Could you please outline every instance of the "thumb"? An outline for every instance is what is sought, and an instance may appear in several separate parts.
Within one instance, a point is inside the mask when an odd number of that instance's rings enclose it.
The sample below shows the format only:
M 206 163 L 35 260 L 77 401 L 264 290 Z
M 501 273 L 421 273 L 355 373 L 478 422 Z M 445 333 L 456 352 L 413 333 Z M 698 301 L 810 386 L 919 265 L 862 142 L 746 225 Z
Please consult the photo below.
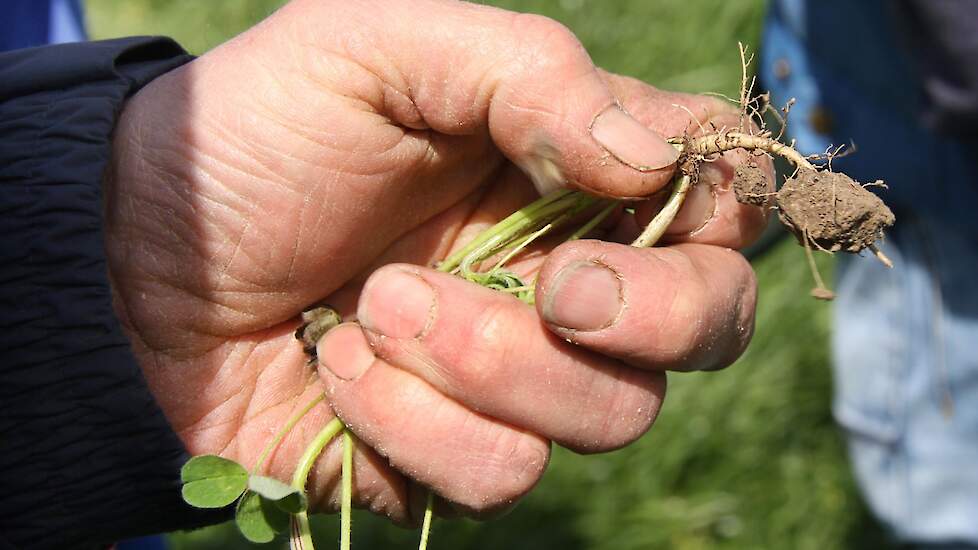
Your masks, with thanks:
M 503 153 L 530 177 L 541 194 L 566 184 L 598 194 L 623 198 L 647 196 L 659 190 L 670 180 L 679 154 L 678 150 L 623 109 L 575 36 L 559 23 L 542 17 L 527 16 L 522 34 L 532 37 L 524 47 L 542 51 L 518 53 L 532 56 L 529 60 L 516 58 L 515 67 L 500 78 L 488 114 L 488 126 L 493 140 Z
M 325 51 L 339 50 L 375 81 L 370 89 L 384 90 L 373 103 L 398 125 L 416 130 L 430 129 L 447 136 L 488 135 L 503 154 L 527 173 L 542 192 L 567 185 L 614 197 L 642 197 L 658 191 L 672 176 L 678 153 L 666 140 L 626 113 L 574 34 L 555 20 L 461 2 L 384 0 L 331 2 L 299 1 L 288 6 L 295 17 L 315 25 L 316 35 Z M 324 79 L 345 87 L 353 86 L 348 70 Z M 351 89 L 345 95 L 359 96 L 358 89 Z

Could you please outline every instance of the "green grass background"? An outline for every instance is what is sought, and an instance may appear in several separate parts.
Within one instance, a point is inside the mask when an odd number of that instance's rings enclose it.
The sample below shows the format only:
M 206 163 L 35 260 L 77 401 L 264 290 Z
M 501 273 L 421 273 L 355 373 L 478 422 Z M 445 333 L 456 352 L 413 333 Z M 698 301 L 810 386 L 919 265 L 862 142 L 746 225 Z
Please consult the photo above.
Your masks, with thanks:
M 855 490 L 840 437 L 829 414 L 831 387 L 828 346 L 831 307 L 807 298 L 811 282 L 799 247 L 784 241 L 755 264 L 761 286 L 756 335 L 746 355 L 735 366 L 720 373 L 671 375 L 667 403 L 653 430 L 638 443 L 614 453 L 583 457 L 556 448 L 550 468 L 538 488 L 507 516 L 485 523 L 435 521 L 431 548 L 511 549 L 785 549 L 886 548 L 882 532 L 868 515 Z M 563 22 L 579 36 L 598 65 L 669 89 L 737 95 L 740 69 L 736 41 L 756 45 L 766 3 L 757 0 L 500 0 L 491 3 L 512 9 L 546 14 Z M 265 17 L 283 2 L 276 0 L 88 0 L 90 31 L 97 38 L 137 34 L 172 35 L 193 53 L 202 53 Z M 362 512 L 354 516 L 354 549 L 416 548 L 418 533 L 395 528 Z M 247 548 L 231 526 L 225 525 L 190 533 L 171 534 L 170 541 L 174 549 Z M 337 517 L 322 517 L 314 521 L 320 548 L 333 548 L 337 540 Z M 267 546 L 287 547 L 282 540 Z

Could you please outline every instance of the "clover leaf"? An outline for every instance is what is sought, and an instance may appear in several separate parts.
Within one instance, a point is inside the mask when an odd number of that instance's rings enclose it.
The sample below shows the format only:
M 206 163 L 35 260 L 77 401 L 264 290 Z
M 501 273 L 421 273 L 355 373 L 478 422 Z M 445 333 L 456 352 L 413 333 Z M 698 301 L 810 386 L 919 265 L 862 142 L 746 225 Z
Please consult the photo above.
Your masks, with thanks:
M 255 492 L 249 490 L 245 492 L 243 497 L 239 500 L 235 516 L 235 522 L 242 535 L 248 540 L 255 543 L 266 543 L 272 541 L 278 533 L 284 532 L 288 527 L 289 515 L 268 499 Z
M 248 487 L 251 491 L 260 495 L 266 499 L 272 502 L 279 508 L 285 512 L 295 514 L 306 510 L 307 506 L 307 499 L 304 493 L 300 490 L 273 478 L 262 476 L 250 476 L 248 483 Z
M 200 508 L 220 508 L 228 505 L 235 501 L 245 490 L 248 484 L 248 472 L 244 467 L 234 461 L 213 455 L 203 455 L 191 458 L 181 469 L 181 477 L 184 484 L 182 490 L 183 499 L 190 505 Z

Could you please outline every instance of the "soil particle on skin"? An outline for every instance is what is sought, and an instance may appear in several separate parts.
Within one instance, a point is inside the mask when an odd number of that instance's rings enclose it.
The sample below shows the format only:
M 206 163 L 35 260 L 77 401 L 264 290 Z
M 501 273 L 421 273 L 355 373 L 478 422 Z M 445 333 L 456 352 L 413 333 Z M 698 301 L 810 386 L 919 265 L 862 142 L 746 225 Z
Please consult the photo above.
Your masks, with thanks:
M 769 181 L 763 170 L 753 163 L 739 164 L 736 169 L 733 184 L 736 200 L 741 203 L 765 207 L 774 199 L 769 186 Z
M 844 174 L 802 169 L 795 177 L 788 180 L 775 196 L 781 222 L 792 231 L 803 245 L 806 232 L 814 246 L 829 251 L 859 252 L 880 238 L 884 229 L 894 224 L 895 216 L 880 198 Z
M 330 330 L 341 323 L 342 319 L 336 311 L 329 307 L 314 307 L 302 312 L 301 318 L 302 323 L 295 332 L 295 338 L 302 342 L 304 350 L 312 361 L 316 358 L 316 351 L 318 340 Z

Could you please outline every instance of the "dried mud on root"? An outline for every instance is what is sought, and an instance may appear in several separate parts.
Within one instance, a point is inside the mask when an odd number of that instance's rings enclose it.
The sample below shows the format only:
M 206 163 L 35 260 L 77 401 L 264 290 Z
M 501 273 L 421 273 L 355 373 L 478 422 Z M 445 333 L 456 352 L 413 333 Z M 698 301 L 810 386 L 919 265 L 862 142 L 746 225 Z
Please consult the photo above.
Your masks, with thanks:
M 769 205 L 774 195 L 769 189 L 769 181 L 764 171 L 753 163 L 739 164 L 736 168 L 733 184 L 736 200 L 740 203 L 764 207 Z
M 882 237 L 883 230 L 893 225 L 896 217 L 880 198 L 844 174 L 840 173 L 802 169 L 785 183 L 775 196 L 775 201 L 781 222 L 794 233 L 803 246 L 806 239 L 816 247 L 829 252 L 841 251 L 856 253 L 871 246 Z

